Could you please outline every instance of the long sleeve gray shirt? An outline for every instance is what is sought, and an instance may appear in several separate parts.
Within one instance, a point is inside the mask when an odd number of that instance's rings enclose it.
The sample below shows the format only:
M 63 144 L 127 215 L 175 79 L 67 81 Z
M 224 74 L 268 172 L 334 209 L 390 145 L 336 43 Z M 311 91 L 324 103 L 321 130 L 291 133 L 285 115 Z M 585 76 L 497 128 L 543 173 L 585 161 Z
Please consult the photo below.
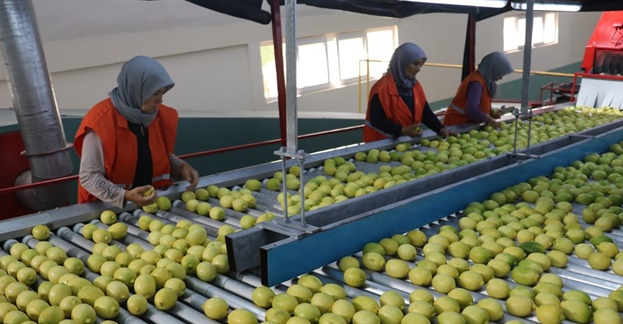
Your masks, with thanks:
M 98 135 L 91 130 L 87 130 L 83 143 L 83 151 L 80 163 L 79 180 L 83 188 L 102 201 L 109 203 L 122 209 L 125 205 L 124 197 L 126 190 L 114 184 L 105 177 L 105 172 L 103 150 L 102 143 Z M 179 176 L 179 170 L 184 161 L 172 154 L 170 158 L 171 170 L 171 177 L 176 180 Z

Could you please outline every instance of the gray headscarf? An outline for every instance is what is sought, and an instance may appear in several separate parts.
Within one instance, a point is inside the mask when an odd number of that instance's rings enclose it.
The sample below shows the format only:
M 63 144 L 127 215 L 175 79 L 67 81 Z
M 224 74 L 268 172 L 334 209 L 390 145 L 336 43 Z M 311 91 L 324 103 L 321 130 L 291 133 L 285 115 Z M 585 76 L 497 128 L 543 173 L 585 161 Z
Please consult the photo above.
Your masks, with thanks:
M 411 79 L 406 77 L 404 73 L 404 68 L 408 65 L 420 59 L 427 59 L 425 52 L 417 45 L 413 43 L 408 42 L 397 47 L 393 54 L 389 64 L 388 71 L 393 74 L 394 80 L 400 93 L 403 94 L 412 94 L 412 89 L 415 85 L 417 81 L 415 78 Z
M 508 58 L 504 53 L 498 52 L 493 52 L 483 57 L 483 58 L 478 66 L 478 70 L 485 80 L 488 90 L 493 98 L 496 94 L 497 90 L 497 86 L 496 81 L 500 78 L 513 72 L 514 70 L 511 63 Z
M 118 86 L 113 89 L 109 94 L 112 102 L 121 115 L 125 117 L 131 123 L 147 126 L 153 121 L 158 112 L 157 108 L 153 113 L 145 113 L 141 111 L 141 107 L 149 97 L 153 96 L 159 89 L 166 87 L 166 91 L 170 90 L 174 85 L 174 83 L 162 65 L 154 59 L 144 56 L 136 56 L 124 64 L 117 79 Z

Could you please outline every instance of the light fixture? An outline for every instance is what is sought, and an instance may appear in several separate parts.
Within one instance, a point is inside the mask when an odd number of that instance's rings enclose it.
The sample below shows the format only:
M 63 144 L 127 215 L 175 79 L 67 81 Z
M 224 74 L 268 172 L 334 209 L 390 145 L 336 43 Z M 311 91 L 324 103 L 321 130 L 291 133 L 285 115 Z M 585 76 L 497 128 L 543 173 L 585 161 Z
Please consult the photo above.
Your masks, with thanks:
M 582 6 L 578 2 L 562 1 L 557 1 L 547 1 L 537 2 L 535 1 L 533 9 L 536 11 L 563 11 L 576 12 L 580 10 Z M 515 2 L 511 1 L 511 7 L 516 10 L 527 10 L 527 2 Z
M 487 7 L 492 8 L 502 8 L 506 6 L 508 1 L 506 0 L 400 0 L 405 1 L 421 3 L 440 4 L 450 5 L 465 6 Z

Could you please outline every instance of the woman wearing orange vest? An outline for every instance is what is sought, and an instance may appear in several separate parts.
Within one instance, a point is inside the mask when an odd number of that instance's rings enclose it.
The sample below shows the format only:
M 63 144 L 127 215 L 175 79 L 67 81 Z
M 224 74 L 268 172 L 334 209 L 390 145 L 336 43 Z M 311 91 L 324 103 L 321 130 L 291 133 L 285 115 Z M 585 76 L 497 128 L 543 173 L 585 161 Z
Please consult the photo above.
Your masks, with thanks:
M 198 173 L 192 166 L 178 158 L 173 153 L 177 129 L 178 115 L 176 110 L 162 104 L 162 96 L 175 85 L 162 65 L 153 59 L 145 56 L 136 56 L 124 64 L 117 79 L 118 86 L 111 91 L 108 98 L 100 102 L 88 111 L 77 131 L 73 145 L 81 159 L 80 164 L 78 194 L 78 203 L 100 200 L 122 208 L 128 202 L 132 202 L 139 206 L 143 206 L 156 202 L 156 192 L 143 196 L 152 186 L 159 187 L 170 185 L 174 179 L 184 179 L 190 183 L 186 190 L 194 189 L 198 181 Z
M 370 93 L 364 129 L 364 143 L 384 139 L 390 137 L 397 138 L 403 135 L 414 137 L 422 136 L 421 122 L 436 133 L 443 137 L 447 137 L 449 133 L 442 125 L 429 106 L 421 84 L 416 79 L 416 75 L 421 69 L 427 58 L 423 50 L 414 43 L 404 43 L 394 50 L 387 72 L 373 86 Z
M 479 65 L 477 70 L 469 74 L 462 82 L 453 100 L 445 113 L 443 120 L 443 125 L 449 126 L 472 122 L 480 123 L 485 122 L 492 125 L 497 126 L 496 119 L 500 117 L 496 110 L 491 110 L 491 103 L 497 92 L 497 81 L 501 80 L 503 76 L 507 75 L 513 72 L 513 67 L 506 55 L 500 52 L 492 52 L 484 57 Z

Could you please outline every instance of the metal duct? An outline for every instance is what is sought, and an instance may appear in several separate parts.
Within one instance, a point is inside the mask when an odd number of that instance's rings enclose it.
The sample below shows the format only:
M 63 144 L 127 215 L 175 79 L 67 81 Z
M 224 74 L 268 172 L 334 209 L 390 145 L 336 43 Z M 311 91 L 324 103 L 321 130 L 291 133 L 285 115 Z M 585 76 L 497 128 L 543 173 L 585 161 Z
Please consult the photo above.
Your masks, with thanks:
M 31 0 L 0 0 L 0 46 L 8 74 L 9 88 L 25 148 L 24 155 L 28 157 L 30 169 L 21 174 L 16 180 L 16 185 L 20 185 L 67 176 L 71 174 L 73 169 L 69 151 L 71 145 L 66 142 L 44 56 Z M 17 195 L 20 201 L 29 207 L 39 211 L 51 209 L 67 204 L 68 182 L 19 191 Z

